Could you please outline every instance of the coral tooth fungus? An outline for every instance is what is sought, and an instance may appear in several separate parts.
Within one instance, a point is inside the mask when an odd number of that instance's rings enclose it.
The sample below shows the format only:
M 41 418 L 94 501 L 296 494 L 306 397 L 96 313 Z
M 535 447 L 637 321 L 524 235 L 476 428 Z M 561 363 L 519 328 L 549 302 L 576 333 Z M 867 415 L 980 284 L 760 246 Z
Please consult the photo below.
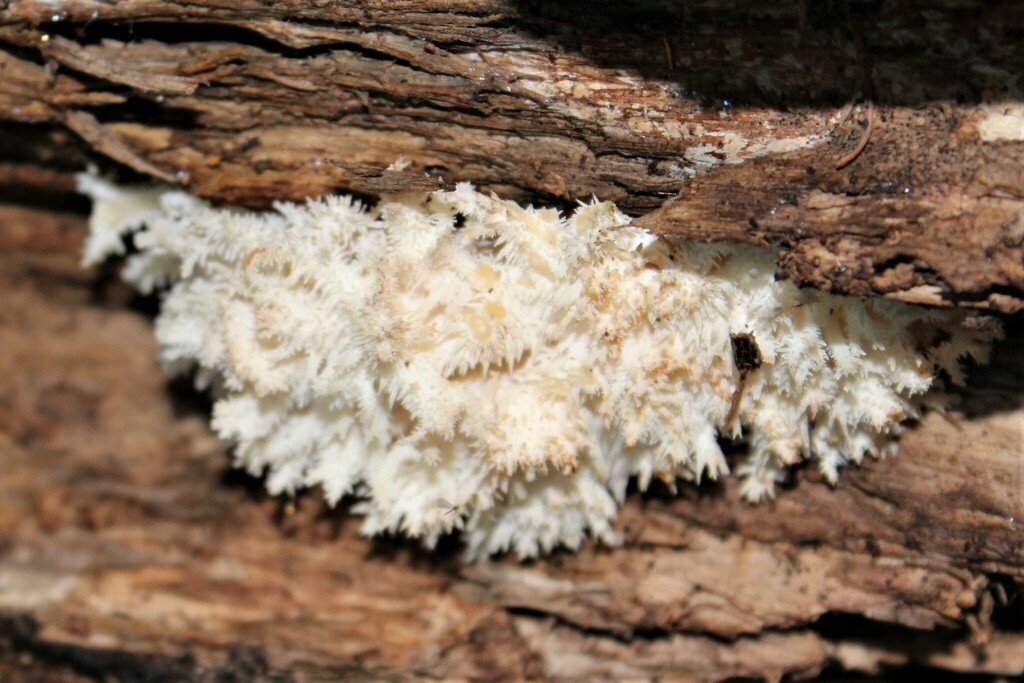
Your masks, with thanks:
M 749 453 L 739 468 L 742 495 L 752 502 L 770 496 L 790 465 L 808 457 L 833 482 L 839 466 L 889 449 L 903 419 L 914 416 L 941 369 L 958 379 L 960 356 L 985 356 L 993 333 L 964 325 L 965 313 L 835 296 L 774 280 L 774 252 L 747 246 L 703 244 L 649 234 L 608 203 L 583 204 L 567 219 L 554 210 L 524 208 L 460 185 L 454 191 L 390 195 L 370 209 L 342 196 L 282 205 L 264 214 L 215 209 L 183 192 L 119 188 L 85 175 L 80 185 L 95 201 L 87 264 L 122 250 L 121 238 L 132 232 L 137 253 L 129 257 L 124 276 L 142 291 L 167 288 L 156 329 L 162 361 L 173 372 L 191 371 L 215 393 L 214 429 L 234 446 L 236 465 L 266 477 L 273 494 L 319 485 L 330 504 L 352 495 L 366 533 L 400 532 L 432 545 L 444 533 L 460 529 L 472 558 L 510 550 L 526 558 L 562 545 L 576 549 L 587 535 L 612 544 L 614 516 L 632 476 L 644 489 L 655 476 L 699 480 L 728 472 L 718 437 L 742 437 Z

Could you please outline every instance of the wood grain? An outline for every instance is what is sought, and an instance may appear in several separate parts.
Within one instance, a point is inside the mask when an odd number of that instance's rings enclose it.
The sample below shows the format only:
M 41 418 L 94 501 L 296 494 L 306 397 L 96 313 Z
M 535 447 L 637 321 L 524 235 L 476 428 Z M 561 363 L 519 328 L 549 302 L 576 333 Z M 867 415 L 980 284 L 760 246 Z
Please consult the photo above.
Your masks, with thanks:
M 1019 114 L 1024 55 L 1016 46 L 1024 19 L 1020 1 L 969 1 L 934 7 L 906 3 L 702 2 L 527 2 L 522 0 L 284 3 L 237 0 L 207 4 L 154 0 L 41 2 L 18 0 L 0 9 L 0 120 L 49 124 L 62 121 L 83 137 L 81 147 L 218 202 L 256 206 L 336 192 L 372 194 L 468 180 L 510 198 L 563 205 L 592 196 L 615 201 L 635 216 L 651 228 L 701 239 L 772 243 L 779 249 L 779 272 L 805 285 L 856 295 L 883 295 L 907 301 L 1015 312 L 1024 305 L 1024 115 Z M 869 137 L 864 134 L 868 100 L 878 115 Z M 384 174 L 399 156 L 410 164 L 403 174 Z M 864 149 L 839 170 L 835 166 L 865 141 Z
M 261 482 L 228 470 L 229 456 L 208 428 L 208 405 L 183 382 L 168 383 L 157 364 L 148 302 L 135 300 L 113 271 L 82 271 L 77 262 L 85 221 L 73 212 L 6 204 L 0 212 L 0 463 L 0 633 L 13 671 L 62 681 L 85 675 L 131 680 L 296 680 L 408 678 L 483 679 L 677 678 L 686 680 L 813 675 L 827 668 L 878 673 L 913 665 L 923 669 L 1011 675 L 1024 671 L 1024 637 L 1016 620 L 1024 577 L 1024 469 L 1021 458 L 1024 329 L 1012 328 L 989 370 L 974 371 L 962 408 L 945 417 L 932 413 L 904 436 L 897 456 L 846 470 L 834 489 L 803 469 L 772 503 L 756 506 L 741 503 L 733 481 L 630 497 L 617 522 L 625 542 L 616 550 L 594 546 L 523 565 L 508 558 L 463 565 L 455 538 L 431 554 L 402 539 L 364 540 L 346 506 L 326 510 L 315 490 L 290 503 L 265 496 Z
M 1010 0 L 945 3 L 827 2 L 424 0 L 314 2 L 129 0 L 117 2 L 14 0 L 0 4 L 0 601 L 0 678 L 13 681 L 150 680 L 702 680 L 856 675 L 983 680 L 1024 674 L 1024 322 L 1024 212 L 1024 132 L 1018 135 L 1024 4 Z M 268 498 L 259 481 L 230 470 L 230 455 L 208 430 L 208 402 L 183 382 L 168 382 L 156 362 L 151 322 L 156 301 L 137 298 L 117 277 L 115 265 L 83 271 L 78 264 L 87 206 L 73 194 L 73 174 L 92 162 L 125 180 L 177 184 L 216 203 L 266 207 L 273 201 L 349 191 L 367 196 L 469 181 L 503 196 L 568 208 L 591 195 L 615 201 L 642 226 L 695 239 L 751 242 L 776 248 L 779 275 L 828 291 L 974 309 L 999 316 L 1008 333 L 988 367 L 973 369 L 958 407 L 945 416 L 931 411 L 902 437 L 898 456 L 845 470 L 836 488 L 801 468 L 772 503 L 741 504 L 733 481 L 630 496 L 618 519 L 622 548 L 593 547 L 521 565 L 507 558 L 466 566 L 454 537 L 432 554 L 400 539 L 364 540 L 346 506 L 325 510 L 315 490 L 292 502 Z

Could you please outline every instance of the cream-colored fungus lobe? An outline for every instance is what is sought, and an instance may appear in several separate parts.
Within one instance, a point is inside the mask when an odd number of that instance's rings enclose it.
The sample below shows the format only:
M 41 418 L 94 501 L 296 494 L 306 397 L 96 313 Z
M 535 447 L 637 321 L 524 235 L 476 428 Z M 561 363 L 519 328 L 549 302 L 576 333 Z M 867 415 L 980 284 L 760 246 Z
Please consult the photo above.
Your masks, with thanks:
M 743 497 L 753 502 L 771 495 L 789 465 L 810 457 L 830 482 L 842 464 L 885 452 L 904 420 L 916 416 L 940 369 L 959 382 L 961 356 L 985 357 L 993 333 L 964 326 L 964 313 L 830 295 L 774 280 L 774 252 L 746 246 L 696 243 L 648 234 L 609 203 L 582 204 L 568 219 L 551 209 L 524 208 L 460 185 L 454 191 L 389 195 L 371 209 L 343 196 L 276 206 L 272 213 L 218 210 L 180 191 L 119 188 L 87 174 L 80 187 L 95 200 L 86 264 L 122 251 L 121 239 L 131 233 L 137 252 L 129 257 L 124 276 L 142 291 L 166 290 L 156 328 L 162 362 L 173 372 L 197 371 L 197 380 L 215 393 L 213 427 L 233 447 L 237 465 L 265 478 L 273 494 L 319 485 L 330 504 L 352 495 L 366 534 L 400 532 L 432 546 L 442 534 L 460 529 L 470 558 L 508 551 L 527 558 L 561 545 L 576 549 L 587 536 L 614 544 L 613 520 L 632 476 L 645 489 L 653 478 L 699 480 L 728 472 L 718 438 L 741 438 L 750 452 L 738 469 Z M 742 373 L 734 357 L 733 338 L 745 335 L 756 344 L 759 366 Z

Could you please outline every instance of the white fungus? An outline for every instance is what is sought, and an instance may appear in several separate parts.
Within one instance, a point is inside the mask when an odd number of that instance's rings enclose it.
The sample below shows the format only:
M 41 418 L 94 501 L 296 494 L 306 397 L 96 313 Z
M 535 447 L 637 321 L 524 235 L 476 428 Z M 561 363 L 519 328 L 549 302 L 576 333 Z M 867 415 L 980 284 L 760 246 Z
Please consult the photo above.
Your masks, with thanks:
M 156 329 L 162 362 L 173 372 L 197 371 L 197 380 L 216 394 L 212 426 L 232 445 L 237 466 L 265 477 L 274 495 L 319 485 L 329 504 L 352 495 L 366 534 L 398 532 L 432 545 L 445 533 L 460 529 L 470 558 L 511 550 L 523 559 L 562 545 L 576 549 L 587 535 L 614 544 L 613 520 L 632 476 L 643 490 L 651 482 L 715 478 L 729 471 L 718 439 L 740 439 L 749 451 L 738 472 L 747 501 L 769 497 L 789 466 L 809 457 L 830 482 L 841 464 L 886 451 L 903 421 L 916 415 L 939 370 L 960 382 L 959 357 L 985 355 L 993 333 L 965 326 L 963 313 L 829 295 L 774 279 L 774 252 L 746 246 L 696 243 L 648 234 L 607 202 L 581 205 L 568 219 L 551 209 L 524 208 L 460 185 L 454 191 L 389 195 L 370 209 L 345 196 L 277 206 L 268 214 L 215 209 L 184 192 L 120 188 L 84 175 L 80 187 L 95 200 L 86 264 L 123 251 L 121 239 L 131 233 L 137 253 L 129 257 L 124 276 L 142 291 L 165 290 Z

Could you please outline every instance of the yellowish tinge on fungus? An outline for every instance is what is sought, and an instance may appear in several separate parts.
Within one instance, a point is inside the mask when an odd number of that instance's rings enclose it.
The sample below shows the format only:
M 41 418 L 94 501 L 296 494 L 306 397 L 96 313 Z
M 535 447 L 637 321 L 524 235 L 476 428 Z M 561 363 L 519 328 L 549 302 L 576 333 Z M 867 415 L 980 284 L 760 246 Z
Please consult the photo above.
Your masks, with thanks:
M 264 214 L 215 209 L 182 192 L 119 188 L 85 175 L 80 186 L 96 200 L 85 263 L 122 251 L 121 238 L 131 233 L 138 252 L 128 258 L 124 276 L 143 292 L 166 289 L 156 328 L 162 362 L 173 372 L 192 370 L 217 396 L 212 426 L 233 445 L 237 465 L 267 478 L 267 488 L 276 494 L 319 485 L 330 504 L 352 495 L 366 534 L 400 532 L 432 546 L 441 535 L 460 529 L 471 558 L 510 550 L 526 558 L 562 545 L 576 549 L 587 535 L 613 544 L 613 520 L 631 477 L 644 490 L 653 478 L 699 480 L 728 472 L 718 438 L 743 438 L 749 453 L 739 469 L 742 495 L 751 502 L 770 496 L 790 465 L 810 457 L 830 482 L 841 464 L 886 451 L 903 421 L 916 415 L 939 370 L 960 381 L 959 357 L 985 356 L 992 333 L 963 326 L 963 313 L 829 295 L 774 279 L 774 252 L 747 246 L 693 243 L 636 229 L 611 203 L 582 204 L 568 219 L 551 209 L 524 208 L 460 185 L 452 192 L 392 194 L 370 209 L 345 196 L 279 206 Z

